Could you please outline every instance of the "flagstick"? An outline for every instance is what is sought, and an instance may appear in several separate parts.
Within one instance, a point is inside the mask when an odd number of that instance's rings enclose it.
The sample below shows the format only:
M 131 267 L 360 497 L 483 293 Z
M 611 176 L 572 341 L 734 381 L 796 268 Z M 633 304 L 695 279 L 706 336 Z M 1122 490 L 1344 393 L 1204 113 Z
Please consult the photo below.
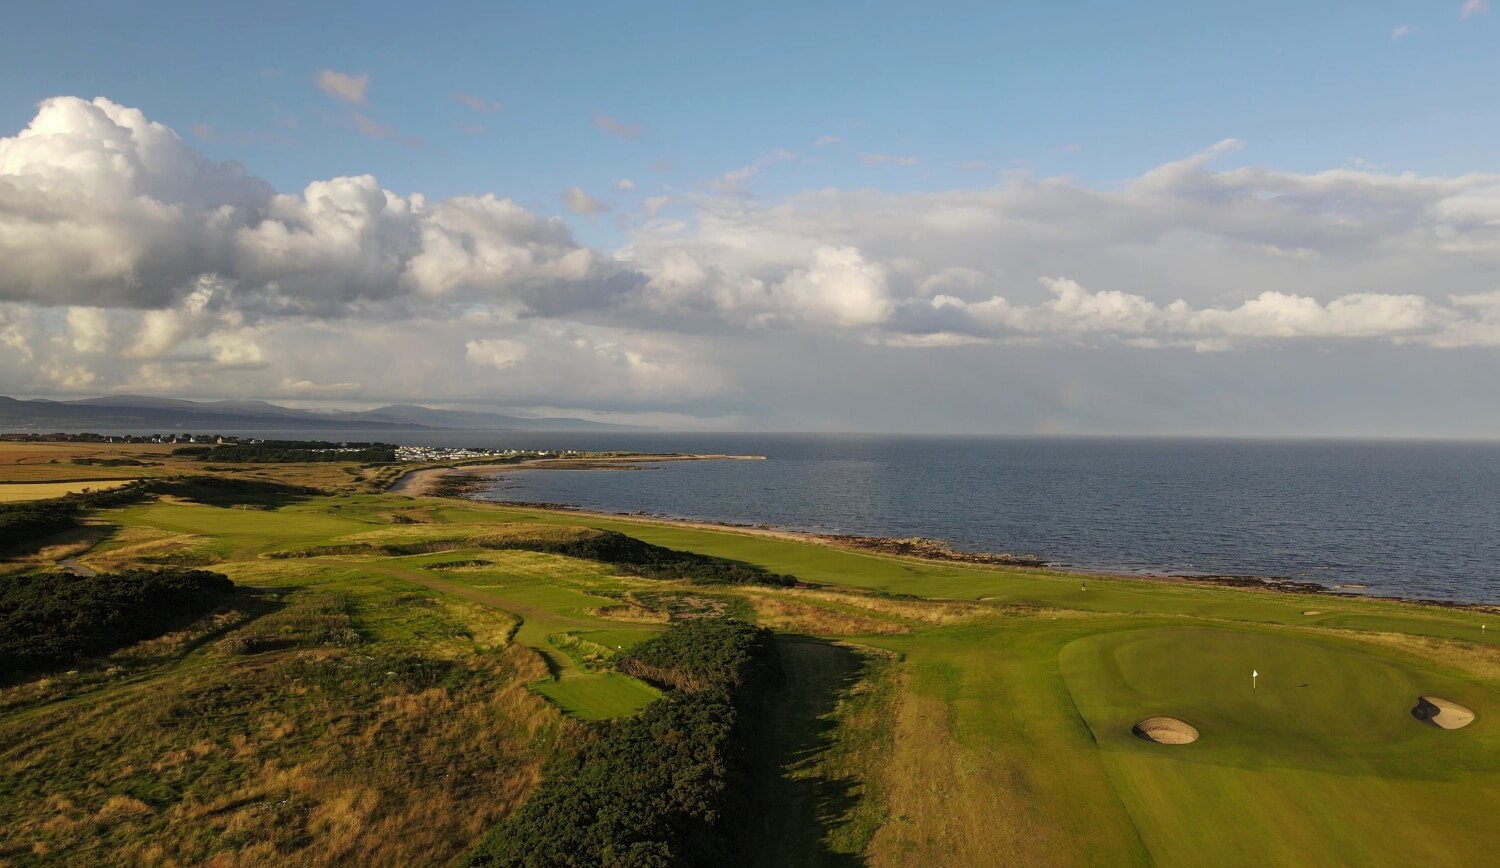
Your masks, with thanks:
M 1257 690 L 1258 684 L 1258 671 L 1253 669 L 1252 674 L 1252 689 L 1253 691 Z

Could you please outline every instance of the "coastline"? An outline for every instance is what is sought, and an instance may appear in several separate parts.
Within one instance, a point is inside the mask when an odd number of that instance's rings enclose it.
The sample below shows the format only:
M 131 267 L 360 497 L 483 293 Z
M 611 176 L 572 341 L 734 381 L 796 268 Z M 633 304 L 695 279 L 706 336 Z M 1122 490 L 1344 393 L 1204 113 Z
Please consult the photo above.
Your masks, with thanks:
M 765 456 L 720 454 L 688 454 L 666 453 L 653 455 L 644 453 L 580 458 L 535 458 L 507 464 L 480 464 L 444 465 L 414 469 L 403 474 L 385 490 L 389 493 L 404 494 L 411 496 L 427 496 L 440 485 L 443 479 L 452 475 L 479 475 L 488 474 L 493 477 L 505 472 L 535 469 L 584 471 L 589 470 L 625 471 L 645 469 L 635 465 L 685 461 L 736 460 L 766 460 Z
M 1200 585 L 1211 587 L 1395 603 L 1500 614 L 1500 604 L 1361 593 L 1354 589 L 1272 576 L 1216 574 L 1200 575 L 1159 572 L 1121 572 L 1060 565 L 1032 555 L 955 551 L 940 540 L 821 533 L 750 524 L 697 519 L 640 512 L 610 512 L 565 504 L 491 500 L 472 496 L 475 489 L 486 487 L 503 473 L 531 469 L 608 470 L 635 470 L 629 464 L 654 463 L 666 460 L 764 460 L 758 456 L 696 455 L 667 458 L 639 456 L 597 459 L 539 459 L 507 465 L 477 465 L 424 468 L 403 475 L 387 491 L 408 496 L 463 499 L 505 508 L 539 510 L 605 519 L 624 519 L 649 524 L 733 532 L 816 544 L 929 563 L 951 563 L 962 566 L 1019 569 L 1060 576 L 1095 577 L 1102 579 Z M 470 477 L 443 485 L 446 477 Z

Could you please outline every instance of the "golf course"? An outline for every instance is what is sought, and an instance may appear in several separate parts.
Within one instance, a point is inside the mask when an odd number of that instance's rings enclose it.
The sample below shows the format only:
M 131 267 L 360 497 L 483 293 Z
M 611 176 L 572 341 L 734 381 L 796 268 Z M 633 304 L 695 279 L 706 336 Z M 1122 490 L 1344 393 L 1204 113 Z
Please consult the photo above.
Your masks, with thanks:
M 73 531 L 11 547 L 0 582 L 71 566 L 80 574 L 172 565 L 227 575 L 235 589 L 211 612 L 154 638 L 37 673 L 6 673 L 0 699 L 0 864 L 461 864 L 485 833 L 524 805 L 556 758 L 675 692 L 620 662 L 687 619 L 736 618 L 774 630 L 783 681 L 768 694 L 759 765 L 747 789 L 756 827 L 738 858 L 755 865 L 1476 865 L 1500 850 L 1500 638 L 1484 627 L 1493 610 L 926 560 L 854 550 L 782 533 L 385 493 L 397 474 L 381 466 L 203 465 L 154 454 L 151 479 L 191 473 L 288 486 L 283 495 L 178 492 L 86 511 Z M 675 567 L 636 568 L 607 554 L 621 539 Z M 751 579 L 713 582 L 693 577 L 708 566 Z

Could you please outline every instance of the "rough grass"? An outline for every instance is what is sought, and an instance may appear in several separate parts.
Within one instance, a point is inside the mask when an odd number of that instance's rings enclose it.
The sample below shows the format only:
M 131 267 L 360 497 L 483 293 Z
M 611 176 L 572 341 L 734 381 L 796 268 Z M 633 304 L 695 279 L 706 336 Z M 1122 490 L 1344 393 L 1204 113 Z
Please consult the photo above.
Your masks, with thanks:
M 542 661 L 528 649 L 505 643 L 516 619 L 470 603 L 328 569 L 258 571 L 244 564 L 240 578 L 274 578 L 293 586 L 260 591 L 250 607 L 176 636 L 137 646 L 88 670 L 19 686 L 0 694 L 0 745 L 0 855 L 64 863 L 289 864 L 427 864 L 457 854 L 498 818 L 511 811 L 538 780 L 541 765 L 570 724 L 525 685 L 548 675 Z
M 124 485 L 128 480 L 109 481 L 93 480 L 79 480 L 81 481 L 58 482 L 0 483 L 0 503 L 21 502 L 59 498 L 69 494 L 93 491 L 110 490 Z

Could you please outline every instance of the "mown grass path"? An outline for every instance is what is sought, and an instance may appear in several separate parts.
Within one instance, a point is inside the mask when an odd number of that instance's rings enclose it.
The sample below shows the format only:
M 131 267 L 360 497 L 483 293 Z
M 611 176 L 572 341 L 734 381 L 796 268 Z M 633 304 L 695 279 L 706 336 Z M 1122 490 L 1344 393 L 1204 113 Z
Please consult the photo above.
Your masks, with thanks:
M 830 779 L 819 767 L 820 756 L 829 749 L 833 723 L 829 720 L 842 694 L 855 683 L 864 664 L 859 654 L 849 648 L 811 637 L 782 635 L 777 641 L 785 682 L 768 698 L 769 713 L 765 726 L 760 804 L 766 808 L 756 840 L 762 848 L 749 864 L 762 868 L 805 866 L 850 866 L 863 864 L 855 855 L 831 853 L 825 839 L 828 830 L 858 801 L 853 782 Z

